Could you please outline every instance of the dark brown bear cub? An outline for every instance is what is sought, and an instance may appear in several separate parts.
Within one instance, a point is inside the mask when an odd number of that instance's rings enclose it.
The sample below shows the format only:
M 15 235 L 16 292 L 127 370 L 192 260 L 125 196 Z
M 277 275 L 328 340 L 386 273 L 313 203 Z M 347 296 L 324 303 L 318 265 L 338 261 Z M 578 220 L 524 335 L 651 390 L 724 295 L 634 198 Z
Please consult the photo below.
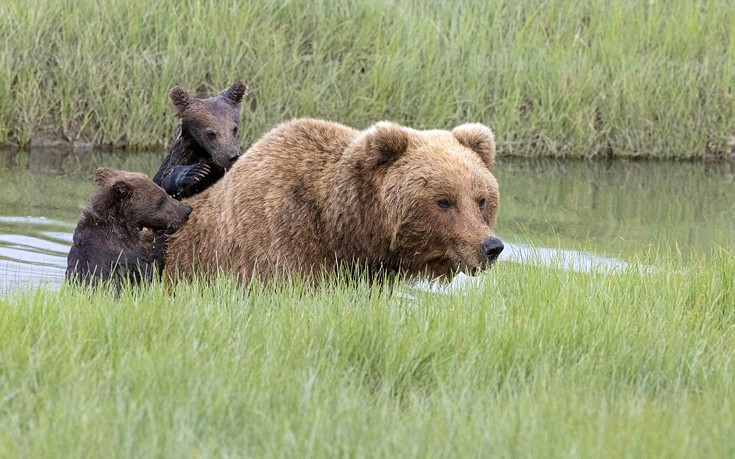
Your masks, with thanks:
M 241 154 L 238 138 L 239 114 L 239 104 L 247 91 L 247 85 L 242 81 L 238 81 L 214 97 L 201 99 L 192 97 L 187 91 L 178 86 L 172 88 L 169 95 L 180 119 L 173 145 L 153 180 L 169 194 L 177 199 L 187 198 L 207 188 L 221 178 Z
M 119 289 L 125 283 L 138 284 L 142 281 L 151 281 L 155 273 L 161 273 L 163 266 L 163 238 L 158 238 L 154 241 L 145 241 L 141 235 L 143 228 L 156 232 L 177 228 L 187 221 L 191 207 L 170 197 L 165 191 L 144 174 L 100 168 L 95 175 L 97 190 L 86 207 L 73 235 L 73 244 L 68 255 L 67 280 L 93 285 L 109 282 Z

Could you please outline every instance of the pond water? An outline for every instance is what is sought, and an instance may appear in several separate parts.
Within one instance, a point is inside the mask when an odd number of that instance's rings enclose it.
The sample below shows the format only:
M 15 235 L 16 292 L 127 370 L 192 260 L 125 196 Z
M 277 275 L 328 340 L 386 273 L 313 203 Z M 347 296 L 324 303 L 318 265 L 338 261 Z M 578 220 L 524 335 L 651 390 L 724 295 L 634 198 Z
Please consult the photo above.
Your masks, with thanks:
M 501 206 L 496 232 L 507 245 L 501 260 L 526 260 L 531 252 L 539 259 L 559 261 L 570 269 L 587 270 L 594 266 L 616 267 L 652 251 L 663 256 L 707 256 L 719 246 L 735 253 L 735 172 L 726 164 L 622 162 L 603 163 L 575 161 L 500 159 L 495 174 L 501 186 Z M 0 152 L 0 297 L 21 287 L 45 285 L 55 288 L 62 283 L 73 229 L 93 189 L 92 175 L 101 166 L 154 174 L 165 154 L 136 154 L 36 149 L 31 151 Z

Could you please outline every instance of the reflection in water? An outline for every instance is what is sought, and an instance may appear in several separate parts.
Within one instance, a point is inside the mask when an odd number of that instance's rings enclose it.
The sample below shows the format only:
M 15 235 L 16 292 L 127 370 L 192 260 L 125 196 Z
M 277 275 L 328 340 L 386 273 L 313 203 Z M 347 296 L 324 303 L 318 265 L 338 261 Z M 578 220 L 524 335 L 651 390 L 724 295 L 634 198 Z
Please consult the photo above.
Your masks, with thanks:
M 500 257 L 500 261 L 510 261 L 548 266 L 553 266 L 560 269 L 582 272 L 612 272 L 630 267 L 627 262 L 617 259 L 574 250 L 556 249 L 541 247 L 534 247 L 523 244 L 506 244 L 506 248 Z
M 71 242 L 72 232 L 41 231 L 37 236 L 28 236 L 17 234 L 0 234 L 0 295 L 21 287 L 44 285 L 57 288 L 63 280 L 66 267 L 66 258 Z M 37 217 L 2 217 L 0 223 L 16 225 L 19 231 L 30 226 L 37 228 L 70 225 Z
M 735 183 L 733 179 L 735 164 L 651 163 L 622 162 L 602 163 L 542 160 L 512 160 L 501 158 L 495 172 L 501 187 L 501 206 L 496 232 L 507 246 L 500 260 L 548 264 L 578 271 L 625 268 L 626 261 L 655 247 L 665 254 L 674 246 L 685 256 L 690 253 L 708 255 L 716 245 L 735 252 Z M 165 154 L 106 154 L 90 151 L 55 151 L 50 148 L 27 152 L 0 152 L 0 183 L 4 184 L 0 198 L 0 296 L 19 287 L 40 284 L 58 286 L 63 278 L 72 231 L 93 189 L 92 177 L 96 168 L 101 166 L 153 174 Z M 460 275 L 458 283 L 474 280 Z
M 60 151 L 49 148 L 40 148 L 29 151 L 0 152 L 0 181 L 3 185 L 3 191 L 0 195 L 0 296 L 22 287 L 33 287 L 39 285 L 58 287 L 63 280 L 66 267 L 66 258 L 71 245 L 73 229 L 93 189 L 92 177 L 96 168 L 104 166 L 148 173 L 156 170 L 163 155 L 105 154 L 88 150 L 74 151 L 66 149 Z
M 498 233 L 512 241 L 533 241 L 533 245 L 572 248 L 609 255 L 617 258 L 646 253 L 650 249 L 658 249 L 663 253 L 678 249 L 685 256 L 696 253 L 707 255 L 715 245 L 733 249 L 735 242 L 735 183 L 731 180 L 726 163 L 709 166 L 691 163 L 614 162 L 605 164 L 600 163 L 541 160 L 533 161 L 506 161 L 498 164 L 496 173 L 501 189 L 501 205 L 497 228 Z
M 540 247 L 534 247 L 524 244 L 517 244 L 505 243 L 505 248 L 497 261 L 509 261 L 519 263 L 554 267 L 554 268 L 579 272 L 612 272 L 628 268 L 630 263 L 617 259 L 573 250 L 555 249 Z M 424 281 L 416 283 L 413 287 L 419 290 L 438 293 L 446 293 L 464 289 L 469 286 L 480 286 L 489 278 L 484 276 L 471 276 L 463 274 L 458 274 L 449 283 L 438 281 Z M 641 269 L 649 269 L 647 266 Z

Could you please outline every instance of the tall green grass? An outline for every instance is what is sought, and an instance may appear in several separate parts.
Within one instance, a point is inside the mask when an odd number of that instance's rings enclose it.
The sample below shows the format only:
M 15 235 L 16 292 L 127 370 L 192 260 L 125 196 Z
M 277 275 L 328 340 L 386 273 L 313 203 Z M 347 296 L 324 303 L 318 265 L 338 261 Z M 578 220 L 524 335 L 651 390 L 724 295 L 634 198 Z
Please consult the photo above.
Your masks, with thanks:
M 558 156 L 695 157 L 724 155 L 735 132 L 735 34 L 731 33 L 735 12 L 729 0 L 653 2 L 609 0 L 543 2 L 535 0 L 480 2 L 338 0 L 333 2 L 293 1 L 208 2 L 77 0 L 5 0 L 0 9 L 0 144 L 28 145 L 34 135 L 50 131 L 61 133 L 69 139 L 128 148 L 160 148 L 167 144 L 174 124 L 166 92 L 175 84 L 210 95 L 242 77 L 253 87 L 242 112 L 244 144 L 250 143 L 276 123 L 295 116 L 317 116 L 361 127 L 385 118 L 422 128 L 449 128 L 466 121 L 484 122 L 496 129 L 501 154 Z
M 735 451 L 735 368 L 731 354 L 735 344 L 735 256 L 723 251 L 711 260 L 688 258 L 686 266 L 657 266 L 652 270 L 633 268 L 614 273 L 578 273 L 531 264 L 500 263 L 484 276 L 485 284 L 444 295 L 409 291 L 405 283 L 389 288 L 337 282 L 314 291 L 297 283 L 241 289 L 225 278 L 211 284 L 195 283 L 127 290 L 120 297 L 70 288 L 28 291 L 0 301 L 0 457 L 683 457 L 731 457 Z

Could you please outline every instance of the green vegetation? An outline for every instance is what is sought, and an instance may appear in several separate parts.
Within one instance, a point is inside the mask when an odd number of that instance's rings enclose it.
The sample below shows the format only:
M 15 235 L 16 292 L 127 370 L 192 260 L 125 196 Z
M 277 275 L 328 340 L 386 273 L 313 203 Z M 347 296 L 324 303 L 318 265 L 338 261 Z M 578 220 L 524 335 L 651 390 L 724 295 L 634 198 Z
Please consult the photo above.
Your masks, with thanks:
M 0 297 L 0 457 L 733 457 L 735 453 L 735 249 L 732 245 L 732 183 L 722 170 L 703 179 L 704 169 L 681 164 L 640 174 L 633 164 L 571 173 L 564 164 L 505 162 L 496 171 L 504 193 L 498 233 L 515 241 L 527 237 L 542 246 L 587 249 L 637 260 L 628 270 L 581 273 L 531 263 L 501 262 L 484 276 L 484 284 L 444 294 L 337 281 L 316 290 L 297 284 L 240 288 L 224 277 L 210 284 L 155 285 L 117 295 L 74 288 L 27 290 Z M 276 123 L 295 116 L 325 117 L 361 128 L 383 118 L 422 128 L 449 128 L 466 121 L 484 122 L 496 130 L 501 155 L 680 158 L 726 155 L 735 130 L 735 11 L 729 0 L 628 2 L 623 0 L 470 2 L 365 0 L 251 2 L 64 0 L 3 0 L 0 11 L 0 146 L 23 146 L 48 136 L 129 149 L 163 149 L 175 127 L 167 91 L 175 84 L 210 95 L 242 77 L 252 86 L 242 110 L 243 143 L 248 145 Z M 92 170 L 101 165 L 153 173 L 161 157 L 52 151 L 50 157 L 37 150 L 2 154 L 0 216 L 48 216 L 59 231 L 68 231 L 90 194 Z M 666 240 L 681 241 L 681 250 L 656 249 L 642 255 L 650 243 L 667 248 Z M 2 233 L 17 234 L 16 222 L 0 222 Z
M 332 2 L 292 1 L 209 2 L 78 0 L 4 0 L 0 8 L 0 144 L 26 146 L 36 134 L 60 133 L 68 139 L 126 148 L 161 148 L 167 144 L 174 125 L 167 94 L 174 83 L 211 94 L 244 77 L 253 89 L 242 110 L 243 143 L 250 143 L 279 121 L 296 116 L 317 116 L 363 127 L 379 119 L 390 119 L 421 128 L 448 128 L 465 121 L 481 121 L 496 129 L 501 154 L 557 156 L 689 157 L 724 156 L 735 133 L 735 13 L 730 0 L 637 2 L 609 0 L 543 2 L 535 0 L 481 2 L 337 0 Z
M 735 332 L 735 256 L 723 251 L 712 260 L 690 258 L 685 267 L 632 268 L 616 273 L 578 273 L 528 264 L 501 263 L 486 274 L 484 284 L 445 295 L 409 291 L 405 284 L 384 288 L 337 282 L 314 291 L 298 284 L 240 289 L 228 280 L 126 291 L 120 297 L 65 287 L 59 292 L 40 290 L 17 293 L 3 301 L 0 326 L 0 457 L 688 457 L 731 457 L 735 451 Z

